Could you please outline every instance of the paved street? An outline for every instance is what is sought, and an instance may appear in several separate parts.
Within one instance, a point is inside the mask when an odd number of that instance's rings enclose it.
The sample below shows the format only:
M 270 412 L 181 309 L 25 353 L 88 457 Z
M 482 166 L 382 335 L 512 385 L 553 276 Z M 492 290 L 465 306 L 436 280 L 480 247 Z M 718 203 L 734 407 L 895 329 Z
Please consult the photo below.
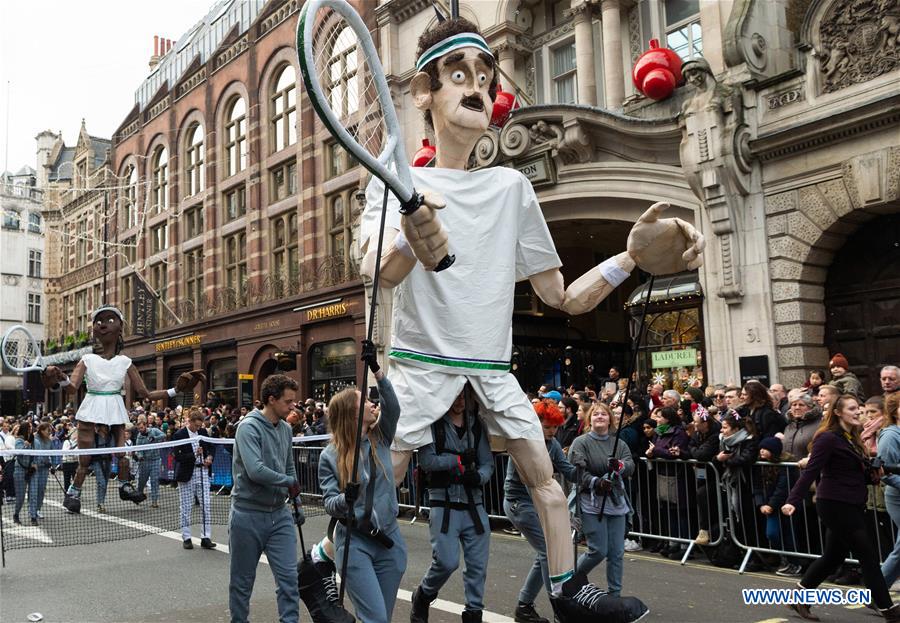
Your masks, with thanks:
M 214 538 L 222 549 L 183 551 L 178 533 L 169 532 L 91 546 L 23 549 L 7 552 L 7 567 L 0 572 L 0 622 L 25 622 L 29 613 L 40 612 L 46 621 L 109 622 L 227 622 L 228 553 L 226 527 L 214 526 Z M 642 597 L 652 609 L 648 621 L 709 622 L 774 622 L 791 620 L 785 607 L 744 607 L 740 601 L 741 587 L 789 587 L 790 580 L 755 574 L 740 576 L 735 572 L 692 563 L 686 567 L 651 554 L 626 554 L 625 592 Z M 496 532 L 492 540 L 486 603 L 491 613 L 484 621 L 511 621 L 519 585 L 531 562 L 531 552 L 523 539 Z M 431 559 L 426 524 L 402 522 L 402 530 L 410 550 L 409 563 L 393 620 L 408 621 L 409 595 Z M 261 563 L 251 606 L 253 621 L 277 621 L 273 581 L 266 565 Z M 440 609 L 432 609 L 432 623 L 458 622 L 463 596 L 461 579 L 457 574 L 441 594 Z M 823 620 L 845 623 L 875 621 L 864 609 L 832 607 L 817 609 Z M 308 544 L 324 533 L 325 517 L 311 517 L 305 529 Z M 546 617 L 550 612 L 549 602 L 542 594 L 537 607 Z M 603 576 L 601 566 L 592 576 L 599 581 Z M 309 620 L 304 609 L 301 620 Z

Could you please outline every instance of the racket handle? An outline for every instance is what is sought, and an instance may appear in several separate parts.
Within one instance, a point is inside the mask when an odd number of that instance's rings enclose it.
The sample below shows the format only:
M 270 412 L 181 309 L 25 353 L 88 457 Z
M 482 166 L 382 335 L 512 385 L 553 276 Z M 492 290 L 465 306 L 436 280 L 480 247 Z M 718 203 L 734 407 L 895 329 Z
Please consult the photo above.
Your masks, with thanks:
M 452 266 L 455 261 L 456 257 L 452 254 L 448 254 L 441 260 L 435 268 L 433 272 L 439 272 L 444 270 Z
M 419 209 L 424 202 L 424 197 L 421 193 L 414 192 L 412 196 L 408 201 L 401 203 L 400 213 L 407 216 Z M 448 254 L 438 263 L 433 272 L 440 272 L 452 266 L 455 261 L 455 255 Z

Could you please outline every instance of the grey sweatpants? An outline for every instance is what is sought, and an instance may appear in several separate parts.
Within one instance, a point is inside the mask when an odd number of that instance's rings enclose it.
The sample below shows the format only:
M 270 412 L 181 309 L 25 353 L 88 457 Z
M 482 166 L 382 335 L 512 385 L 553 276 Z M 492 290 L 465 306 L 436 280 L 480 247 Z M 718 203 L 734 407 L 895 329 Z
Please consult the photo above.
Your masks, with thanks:
M 265 553 L 276 583 L 277 604 L 280 623 L 297 623 L 299 619 L 299 595 L 297 569 L 297 529 L 287 506 L 273 512 L 243 510 L 232 507 L 229 526 L 230 568 L 229 603 L 232 622 L 247 622 L 249 617 L 249 603 L 261 554 Z

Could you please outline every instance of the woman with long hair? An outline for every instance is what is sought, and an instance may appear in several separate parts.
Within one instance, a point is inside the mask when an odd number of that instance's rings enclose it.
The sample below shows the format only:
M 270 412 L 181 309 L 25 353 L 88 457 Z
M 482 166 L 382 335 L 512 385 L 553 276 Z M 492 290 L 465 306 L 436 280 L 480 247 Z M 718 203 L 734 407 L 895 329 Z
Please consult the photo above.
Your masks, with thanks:
M 820 520 L 826 528 L 824 553 L 810 565 L 797 586 L 801 589 L 815 589 L 842 564 L 851 549 L 860 562 L 865 586 L 870 589 L 875 606 L 887 621 L 900 622 L 900 606 L 894 605 L 879 566 L 879 558 L 866 526 L 865 505 L 868 494 L 867 486 L 875 481 L 878 477 L 868 465 L 866 449 L 861 438 L 861 426 L 858 400 L 853 395 L 841 395 L 831 406 L 813 440 L 812 451 L 806 467 L 793 487 L 781 511 L 788 516 L 793 514 L 814 481 L 818 481 L 816 492 L 816 509 Z M 817 620 L 807 604 L 791 604 L 790 608 L 807 620 Z
M 723 469 L 723 481 L 727 494 L 727 501 L 737 518 L 744 520 L 735 524 L 734 529 L 740 533 L 735 536 L 745 545 L 755 545 L 757 538 L 756 522 L 752 494 L 752 465 L 757 461 L 759 440 L 752 417 L 743 416 L 737 411 L 729 410 L 721 420 L 720 449 L 716 457 Z
M 612 411 L 606 403 L 598 403 L 592 413 L 590 430 L 573 442 L 569 454 L 569 461 L 580 469 L 578 491 L 583 530 L 589 549 L 578 558 L 576 570 L 586 575 L 605 559 L 608 593 L 613 596 L 620 596 L 622 588 L 623 566 L 627 517 L 633 511 L 624 482 L 634 473 L 634 461 L 626 443 L 615 444 L 615 424 Z
M 364 359 L 376 378 L 379 392 L 380 417 L 373 402 L 366 400 L 358 461 L 358 487 L 352 507 L 345 494 L 347 484 L 351 480 L 361 395 L 355 388 L 348 388 L 335 395 L 328 404 L 328 427 L 333 439 L 323 451 L 319 464 L 319 477 L 326 512 L 338 521 L 334 534 L 336 561 L 343 561 L 347 519 L 352 511 L 356 519 L 356 528 L 351 539 L 346 578 L 342 578 L 359 619 L 364 623 L 390 623 L 399 586 L 407 561 L 406 547 L 397 523 L 398 503 L 392 470 L 390 447 L 394 437 L 400 413 L 400 409 L 393 387 L 378 365 L 373 346 L 363 345 Z
M 884 422 L 878 438 L 878 456 L 887 464 L 900 464 L 900 392 L 892 392 L 884 400 Z M 884 493 L 885 504 L 893 524 L 900 529 L 900 475 L 894 474 L 885 474 L 880 481 L 886 485 Z M 881 571 L 887 586 L 891 586 L 900 576 L 900 539 L 895 544 L 893 550 L 881 566 Z
M 33 525 L 37 525 L 42 506 L 51 466 L 53 462 L 51 456 L 35 456 L 32 465 L 36 468 L 29 482 L 29 514 Z M 50 422 L 43 422 L 38 425 L 33 442 L 33 450 L 53 450 L 52 428 Z
M 655 432 L 652 442 L 644 454 L 650 459 L 663 459 L 652 464 L 656 475 L 656 487 L 659 504 L 659 518 L 660 528 L 668 527 L 669 535 L 673 537 L 687 538 L 689 530 L 687 506 L 686 466 L 673 463 L 688 452 L 689 438 L 674 407 L 663 407 L 652 411 L 651 417 L 656 423 Z M 681 560 L 687 547 L 676 541 L 672 541 L 658 552 L 663 556 Z
M 772 400 L 767 388 L 759 380 L 750 380 L 743 386 L 740 396 L 742 404 L 747 409 L 747 413 L 752 419 L 759 439 L 783 433 L 787 423 L 786 419 L 772 407 Z
M 15 455 L 15 468 L 13 472 L 15 491 L 15 506 L 13 518 L 14 523 L 21 524 L 19 515 L 25 501 L 26 491 L 30 491 L 30 481 L 36 470 L 32 456 L 20 455 Z M 15 437 L 15 450 L 27 450 L 32 448 L 32 425 L 30 421 L 24 419 L 14 429 L 13 433 Z M 32 524 L 37 524 L 36 518 L 32 516 Z

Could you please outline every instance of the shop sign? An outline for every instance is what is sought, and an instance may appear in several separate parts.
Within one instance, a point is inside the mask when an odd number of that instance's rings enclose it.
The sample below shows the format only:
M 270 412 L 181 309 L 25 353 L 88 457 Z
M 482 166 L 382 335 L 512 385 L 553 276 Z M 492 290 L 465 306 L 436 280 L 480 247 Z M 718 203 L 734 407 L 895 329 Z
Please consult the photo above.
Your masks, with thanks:
M 338 317 L 346 315 L 349 310 L 349 306 L 345 301 L 322 306 L 305 310 L 305 321 L 310 322 Z
M 239 374 L 238 376 L 239 380 L 251 380 L 251 382 L 254 378 L 254 374 Z
M 281 323 L 281 319 L 275 319 L 277 320 L 263 321 L 259 322 L 254 325 L 253 330 L 256 331 L 271 329 L 280 327 Z
M 523 163 L 517 165 L 516 168 L 520 172 L 534 185 L 538 185 L 551 182 L 553 181 L 551 167 L 546 157 L 542 157 Z
M 697 365 L 697 350 L 692 347 L 687 349 L 661 351 L 651 352 L 652 369 L 684 367 L 693 367 Z
M 165 352 L 182 348 L 197 346 L 201 344 L 202 339 L 200 335 L 191 335 L 155 343 L 155 349 L 157 353 L 161 352 Z

